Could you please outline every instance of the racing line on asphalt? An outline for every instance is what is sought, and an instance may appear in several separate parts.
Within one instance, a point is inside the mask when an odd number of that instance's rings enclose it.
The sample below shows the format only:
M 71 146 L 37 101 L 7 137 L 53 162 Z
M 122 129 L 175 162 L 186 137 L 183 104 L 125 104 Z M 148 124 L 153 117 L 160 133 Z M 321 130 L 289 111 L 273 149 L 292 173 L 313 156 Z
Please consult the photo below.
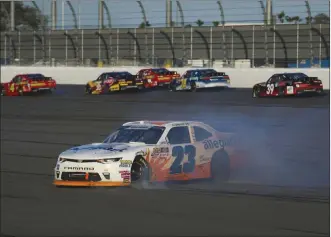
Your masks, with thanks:
M 1 128 L 1 192 L 2 234 L 16 236 L 24 235 L 35 236 L 143 236 L 177 236 L 181 235 L 200 236 L 221 236 L 225 235 L 250 236 L 329 236 L 329 130 L 329 96 L 315 98 L 253 99 L 250 92 L 245 90 L 234 90 L 217 92 L 175 93 L 164 91 L 145 92 L 140 94 L 127 93 L 99 96 L 85 96 L 82 86 L 68 86 L 60 85 L 58 92 L 52 95 L 1 98 L 2 115 Z M 217 187 L 207 183 L 195 183 L 171 186 L 165 185 L 149 186 L 144 189 L 128 188 L 91 188 L 59 189 L 52 186 L 53 170 L 58 154 L 62 151 L 74 145 L 101 141 L 111 132 L 127 120 L 201 120 L 219 129 L 238 132 L 244 139 L 246 147 L 255 158 L 255 163 L 241 173 L 234 174 L 233 179 L 229 184 Z

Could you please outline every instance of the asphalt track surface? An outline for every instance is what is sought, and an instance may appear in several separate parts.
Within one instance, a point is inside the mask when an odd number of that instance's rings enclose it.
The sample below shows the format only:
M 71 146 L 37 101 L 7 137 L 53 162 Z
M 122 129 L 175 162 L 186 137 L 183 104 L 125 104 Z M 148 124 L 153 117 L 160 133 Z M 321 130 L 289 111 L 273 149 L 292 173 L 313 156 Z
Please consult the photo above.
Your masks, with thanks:
M 165 91 L 157 91 L 141 93 L 128 93 L 99 96 L 88 96 L 83 94 L 83 87 L 75 86 L 59 86 L 57 94 L 22 97 L 1 97 L 1 233 L 6 236 L 208 236 L 329 236 L 329 121 L 329 96 L 313 98 L 269 99 L 253 99 L 248 91 L 234 91 L 183 93 L 173 93 Z M 57 189 L 52 184 L 52 176 L 57 157 L 60 152 L 74 145 L 101 141 L 113 130 L 126 121 L 143 119 L 152 120 L 202 120 L 222 130 L 236 131 L 243 139 L 243 145 L 254 159 L 251 166 L 241 172 L 234 174 L 230 183 L 219 186 L 214 186 L 208 182 L 200 183 L 147 186 L 143 189 L 131 188 L 87 188 Z

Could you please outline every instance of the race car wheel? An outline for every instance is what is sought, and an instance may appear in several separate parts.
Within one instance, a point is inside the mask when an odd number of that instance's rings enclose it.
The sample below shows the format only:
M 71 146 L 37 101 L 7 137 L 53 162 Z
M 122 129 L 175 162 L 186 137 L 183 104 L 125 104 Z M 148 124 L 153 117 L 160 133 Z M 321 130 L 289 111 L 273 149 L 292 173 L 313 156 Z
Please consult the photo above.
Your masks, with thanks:
M 192 92 L 196 92 L 197 91 L 196 84 L 195 82 L 191 82 L 191 87 L 190 91 Z
M 173 84 L 172 81 L 169 85 L 169 90 L 173 92 L 174 92 L 178 91 L 176 90 L 176 86 L 174 82 Z
M 24 95 L 23 88 L 21 86 L 18 90 L 19 96 L 23 96 Z
M 131 168 L 131 183 L 134 187 L 138 188 L 145 184 L 147 182 L 149 182 L 150 172 L 150 170 L 147 163 L 143 157 L 139 156 L 137 156 L 133 162 Z
M 230 178 L 231 171 L 230 166 L 230 159 L 228 153 L 225 151 L 220 151 L 216 153 L 215 153 L 212 159 L 211 164 L 211 172 L 212 180 L 216 183 L 225 182 L 229 180 Z
M 86 85 L 85 90 L 86 94 L 92 94 L 92 90 L 90 86 L 88 85 Z
M 285 88 L 283 87 L 279 87 L 279 91 L 278 95 L 279 97 L 283 97 L 285 93 Z
M 260 97 L 259 96 L 260 92 L 259 88 L 255 87 L 254 89 L 253 87 L 252 96 L 254 98 Z

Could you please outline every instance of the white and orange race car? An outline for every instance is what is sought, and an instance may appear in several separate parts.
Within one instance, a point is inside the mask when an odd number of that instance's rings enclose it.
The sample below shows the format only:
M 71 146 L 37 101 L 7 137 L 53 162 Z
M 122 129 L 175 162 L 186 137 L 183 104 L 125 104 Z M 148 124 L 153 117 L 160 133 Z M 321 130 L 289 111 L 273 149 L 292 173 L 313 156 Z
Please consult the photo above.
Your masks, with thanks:
M 235 149 L 235 135 L 231 133 L 223 133 L 216 130 L 204 123 L 193 121 L 137 121 L 124 124 L 101 143 L 95 143 L 74 147 L 61 153 L 58 158 L 54 171 L 55 178 L 53 183 L 57 186 L 127 186 L 144 182 L 185 181 L 197 179 L 211 179 L 222 182 L 230 180 L 231 171 L 242 165 L 243 153 Z

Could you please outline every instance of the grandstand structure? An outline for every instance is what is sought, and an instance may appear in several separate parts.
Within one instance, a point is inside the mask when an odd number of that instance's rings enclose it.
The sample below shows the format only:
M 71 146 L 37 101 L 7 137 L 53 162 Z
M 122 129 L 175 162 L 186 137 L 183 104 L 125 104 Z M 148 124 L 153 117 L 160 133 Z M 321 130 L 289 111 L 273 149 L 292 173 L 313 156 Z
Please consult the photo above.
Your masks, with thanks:
M 81 28 L 78 22 L 76 12 L 70 1 L 66 1 L 72 11 L 74 24 L 71 28 L 58 27 L 58 12 L 56 0 L 51 0 L 51 21 L 49 27 L 34 31 L 21 31 L 15 28 L 15 17 L 12 9 L 8 14 L 11 20 L 11 28 L 1 34 L 1 52 L 2 64 L 39 65 L 98 66 L 96 65 L 113 66 L 121 65 L 128 66 L 190 66 L 253 67 L 329 67 L 330 25 L 310 22 L 293 24 L 278 23 L 272 9 L 272 0 L 266 0 L 266 8 L 261 0 L 262 18 L 261 22 L 226 22 L 221 1 L 217 1 L 220 14 L 220 23 L 206 26 L 197 26 L 185 23 L 180 1 L 176 1 L 177 5 L 178 18 L 174 24 L 172 14 L 173 3 L 169 0 L 165 0 L 166 19 L 164 27 L 112 27 L 110 23 L 109 10 L 104 1 L 98 0 L 98 25 L 92 29 Z M 141 1 L 137 1 L 141 10 L 144 26 L 148 25 L 145 9 Z M 309 4 L 306 0 L 307 14 L 311 16 Z M 108 26 L 105 22 L 105 15 L 108 20 Z

